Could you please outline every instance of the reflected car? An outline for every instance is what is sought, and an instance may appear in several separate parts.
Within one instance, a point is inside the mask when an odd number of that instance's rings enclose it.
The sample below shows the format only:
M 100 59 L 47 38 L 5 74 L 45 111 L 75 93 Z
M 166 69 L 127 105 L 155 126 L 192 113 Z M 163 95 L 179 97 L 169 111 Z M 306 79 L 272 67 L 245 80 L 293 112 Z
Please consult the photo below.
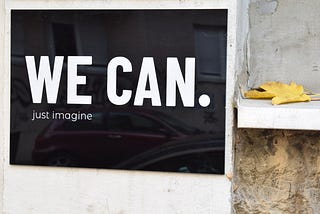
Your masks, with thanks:
M 68 121 L 53 121 L 36 139 L 32 156 L 34 163 L 41 165 L 64 166 L 76 166 L 109 168 L 136 155 L 171 141 L 180 140 L 192 135 L 198 135 L 202 132 L 161 112 L 150 111 L 145 109 L 138 110 L 116 109 L 107 111 L 92 111 L 92 121 L 84 120 L 80 120 L 76 122 Z
M 116 169 L 142 170 L 153 171 L 180 172 L 196 173 L 223 174 L 224 172 L 224 158 L 225 144 L 223 139 L 216 139 L 205 136 L 201 136 L 197 137 L 190 137 L 184 140 L 170 142 L 131 158 L 131 159 L 119 164 L 114 167 Z

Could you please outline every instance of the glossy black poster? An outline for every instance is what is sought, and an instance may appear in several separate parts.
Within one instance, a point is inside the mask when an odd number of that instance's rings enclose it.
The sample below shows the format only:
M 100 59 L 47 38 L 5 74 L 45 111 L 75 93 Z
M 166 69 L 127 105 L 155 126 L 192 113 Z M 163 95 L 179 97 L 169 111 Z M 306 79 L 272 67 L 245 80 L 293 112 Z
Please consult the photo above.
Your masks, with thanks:
M 86 167 L 100 168 L 220 174 L 224 173 L 226 47 L 227 17 L 227 10 L 114 10 L 80 11 L 70 10 L 48 11 L 12 10 L 11 15 L 11 115 L 10 164 L 57 166 Z

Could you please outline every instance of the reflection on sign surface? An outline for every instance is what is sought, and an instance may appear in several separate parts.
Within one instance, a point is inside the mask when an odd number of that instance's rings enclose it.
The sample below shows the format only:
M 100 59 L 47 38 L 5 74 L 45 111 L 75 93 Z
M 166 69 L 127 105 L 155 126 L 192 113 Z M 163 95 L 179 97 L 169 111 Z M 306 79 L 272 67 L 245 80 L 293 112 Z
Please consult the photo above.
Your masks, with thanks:
M 114 10 L 84 11 L 43 11 L 13 10 L 11 19 L 11 121 L 10 164 L 87 167 L 159 171 L 224 174 L 225 95 L 227 10 Z

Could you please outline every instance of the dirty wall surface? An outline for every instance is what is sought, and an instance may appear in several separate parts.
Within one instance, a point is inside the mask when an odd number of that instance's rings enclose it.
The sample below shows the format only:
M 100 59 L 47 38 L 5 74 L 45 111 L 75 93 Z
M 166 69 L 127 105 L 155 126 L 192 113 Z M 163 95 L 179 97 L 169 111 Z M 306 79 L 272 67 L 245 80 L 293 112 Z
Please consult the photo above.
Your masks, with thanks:
M 248 47 L 249 48 L 248 71 L 249 76 L 248 83 L 248 87 L 256 87 L 267 81 L 278 81 L 287 82 L 294 81 L 304 85 L 308 89 L 316 93 L 320 91 L 318 81 L 320 77 L 320 65 L 319 61 L 320 49 L 320 44 L 319 40 L 320 32 L 320 15 L 319 11 L 320 7 L 320 1 L 316 0 L 299 1 L 285 0 L 252 0 L 249 6 L 249 24 Z
M 272 130 L 244 129 L 238 129 L 236 135 L 234 158 L 233 195 L 234 213 L 320 213 L 320 132 L 314 131 Z M 267 81 L 279 81 L 287 83 L 293 81 L 304 85 L 306 89 L 315 93 L 319 93 L 320 66 L 319 62 L 320 50 L 320 21 L 320 1 L 316 0 L 301 1 L 283 0 L 251 0 L 248 7 L 249 25 L 246 48 L 246 68 L 244 86 L 251 88 L 256 87 Z
M 233 195 L 234 209 L 235 213 L 320 213 L 320 137 L 320 132 L 314 131 L 295 131 L 273 130 L 243 129 L 239 129 L 237 135 L 237 139 L 235 143 L 235 174 L 233 180 L 234 184 L 233 191 Z

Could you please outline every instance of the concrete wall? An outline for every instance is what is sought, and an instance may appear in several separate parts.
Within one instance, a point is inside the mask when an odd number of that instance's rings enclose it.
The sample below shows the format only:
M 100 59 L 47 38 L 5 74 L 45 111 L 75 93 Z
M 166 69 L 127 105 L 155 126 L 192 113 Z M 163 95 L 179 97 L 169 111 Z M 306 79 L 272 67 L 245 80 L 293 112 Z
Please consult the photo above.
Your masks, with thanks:
M 234 213 L 320 213 L 320 207 L 319 203 L 320 197 L 320 151 L 319 132 L 313 131 L 271 130 L 245 129 L 238 129 L 234 151 L 235 158 L 233 184 Z M 248 7 L 249 23 L 244 69 L 238 77 L 239 84 L 244 88 L 249 87 L 256 87 L 267 81 L 279 81 L 286 82 L 295 81 L 304 85 L 315 93 L 320 91 L 319 79 L 320 75 L 319 67 L 320 51 L 319 35 L 320 31 L 319 16 L 320 2 L 316 0 L 301 1 L 283 0 L 251 0 Z
M 225 175 L 192 175 L 169 173 L 136 172 L 89 169 L 33 167 L 9 165 L 10 99 L 10 8 L 21 9 L 36 8 L 41 9 L 45 8 L 56 9 L 75 9 L 84 8 L 88 9 L 141 8 L 159 8 L 166 9 L 177 8 L 190 9 L 194 8 L 205 9 L 212 8 L 229 9 L 229 30 L 230 34 L 228 38 L 228 87 L 226 113 L 227 120 L 226 127 L 226 172 L 230 172 L 232 168 L 233 117 L 233 101 L 234 73 L 236 57 L 235 51 L 236 31 L 236 5 L 233 1 L 217 0 L 193 0 L 177 1 L 167 0 L 163 1 L 129 0 L 120 1 L 116 0 L 105 1 L 101 0 L 95 0 L 88 2 L 71 0 L 59 1 L 46 1 L 32 0 L 27 2 L 23 0 L 0 1 L 0 66 L 1 70 L 0 87 L 0 168 L 0 197 L 0 212 L 12 214 L 39 213 L 90 213 L 127 214 L 159 213 L 164 214 L 175 213 L 190 214 L 225 213 L 231 213 L 231 183 Z
M 0 88 L 1 106 L 0 152 L 4 159 L 0 166 L 2 174 L 0 178 L 0 187 L 3 191 L 3 205 L 0 199 L 1 210 L 5 213 L 115 213 L 229 213 L 231 192 L 218 188 L 222 186 L 228 188 L 229 182 L 224 176 L 184 175 L 165 173 L 149 173 L 85 169 L 68 169 L 12 166 L 8 165 L 9 127 L 9 64 L 8 42 L 3 39 L 9 28 L 8 23 L 4 21 L 4 2 L 1 0 L 0 62 L 2 73 Z M 320 145 L 318 132 L 300 131 L 266 130 L 245 129 L 237 130 L 236 143 L 234 149 L 233 201 L 235 213 L 319 213 L 320 187 Z M 254 87 L 266 81 L 275 80 L 286 82 L 295 81 L 316 92 L 320 91 L 318 84 L 320 64 L 318 59 L 320 43 L 318 41 L 320 31 L 319 16 L 320 2 L 316 0 L 301 1 L 283 0 L 251 0 L 248 9 L 245 0 L 239 9 L 237 24 L 237 35 L 235 29 L 231 29 L 230 41 L 237 41 L 236 47 L 239 54 L 237 58 L 232 54 L 228 56 L 235 64 L 228 67 L 229 71 L 237 70 L 231 74 L 235 76 L 241 70 L 243 74 L 237 77 L 244 86 Z M 167 1 L 155 1 L 154 6 L 163 8 L 178 7 L 195 8 L 212 8 L 211 1 L 190 0 L 171 3 Z M 50 0 L 48 4 L 35 0 L 30 3 L 37 7 L 50 6 L 58 8 L 59 4 Z M 231 118 L 233 95 L 227 94 L 227 118 Z M 232 121 L 228 121 L 226 132 L 229 139 L 233 137 Z M 127 7 L 123 4 L 109 1 L 110 8 Z M 230 151 L 227 155 L 227 172 L 232 168 Z M 19 8 L 23 0 L 14 0 L 10 6 Z M 89 8 L 98 8 L 102 1 L 94 1 Z M 65 7 L 74 8 L 75 1 L 66 1 Z M 217 0 L 213 3 L 224 9 L 224 1 Z M 136 0 L 136 7 L 143 7 L 146 1 Z M 229 76 L 228 81 L 233 85 L 234 76 Z M 226 150 L 231 151 L 232 144 L 228 144 Z M 248 26 L 246 12 L 250 13 Z
M 319 63 L 320 47 L 319 37 L 320 33 L 320 15 L 319 11 L 320 5 L 320 1 L 314 0 L 303 1 L 281 0 L 252 0 L 249 9 L 250 25 L 248 46 L 250 50 L 250 57 L 248 63 L 249 68 L 248 72 L 249 76 L 248 83 L 248 87 L 256 87 L 267 81 L 280 81 L 288 83 L 292 81 L 305 85 L 306 88 L 316 93 L 320 91 L 319 81 L 320 75 L 320 61 Z
M 5 11 L 5 3 L 4 1 L 0 1 L 0 54 L 0 70 L 4 70 L 5 68 L 5 60 L 4 56 L 5 44 Z M 4 94 L 10 92 L 8 91 L 9 87 L 6 87 L 0 86 L 0 101 L 1 105 L 0 109 L 4 109 L 0 111 L 0 121 L 4 121 L 4 118 L 7 113 L 8 115 L 9 109 L 9 97 L 3 96 Z M 3 193 L 4 183 L 3 185 L 4 179 L 4 163 L 3 165 L 4 159 L 4 147 L 0 145 L 0 158 L 1 156 L 0 163 L 0 213 L 3 209 Z M 0 141 L 3 146 L 4 142 L 10 140 L 8 139 L 9 133 L 9 125 L 7 121 L 7 128 L 4 127 L 4 123 L 3 122 L 0 126 Z M 8 77 L 7 76 L 6 81 L 8 81 Z

